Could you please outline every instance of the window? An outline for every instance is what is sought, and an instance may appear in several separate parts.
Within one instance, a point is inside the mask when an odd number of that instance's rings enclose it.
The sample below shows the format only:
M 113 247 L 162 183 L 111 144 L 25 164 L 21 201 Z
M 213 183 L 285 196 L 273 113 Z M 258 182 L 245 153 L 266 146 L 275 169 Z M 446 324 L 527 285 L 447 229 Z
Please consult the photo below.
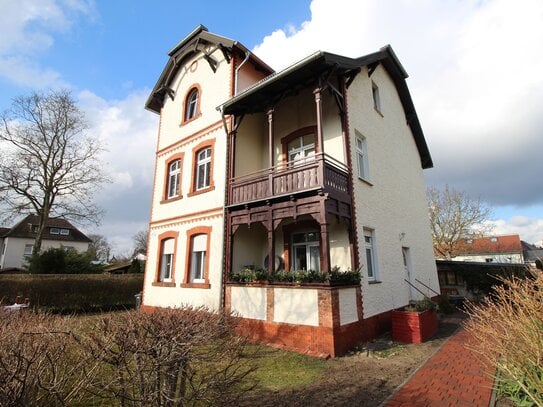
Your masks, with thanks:
M 494 243 L 498 241 L 499 240 L 495 237 L 491 237 L 493 238 L 490 238 L 490 241 Z
M 203 234 L 192 236 L 191 240 L 190 265 L 191 263 L 190 272 L 190 282 L 203 283 L 205 280 L 205 266 L 207 247 L 207 235 Z
M 50 228 L 50 234 L 54 234 L 56 235 L 60 234 L 60 229 L 58 228 Z
M 31 256 L 33 252 L 33 244 L 25 244 L 24 251 L 24 256 Z
M 210 186 L 211 160 L 211 146 L 202 150 L 197 154 L 196 173 L 196 184 L 195 188 L 197 191 L 206 188 Z
M 62 228 L 61 230 L 60 228 L 60 235 L 69 235 L 69 229 Z
M 169 238 L 161 241 L 160 260 L 160 265 L 159 282 L 172 282 L 173 272 L 174 253 L 175 245 L 175 238 Z
M 366 138 L 362 136 L 357 132 L 356 141 L 356 157 L 358 169 L 358 177 L 365 180 L 369 179 L 369 170 L 368 159 Z
M 178 197 L 180 192 L 180 186 L 181 164 L 181 159 L 176 159 L 168 165 L 168 170 L 167 193 L 167 199 Z
M 293 140 L 287 144 L 288 158 L 288 162 L 297 162 L 293 165 L 305 163 L 314 159 L 315 151 L 315 134 L 307 134 L 297 138 Z
M 214 165 L 214 149 L 215 139 L 208 139 L 200 143 L 192 149 L 193 158 L 192 175 L 190 191 L 188 194 L 189 197 L 198 194 L 210 191 L 214 189 L 213 171 Z
M 198 226 L 187 231 L 186 270 L 182 287 L 187 288 L 210 288 L 209 279 L 209 263 L 210 259 L 209 254 L 210 237 L 212 228 L 207 226 Z
M 292 270 L 309 270 L 320 271 L 320 255 L 319 234 L 315 231 L 310 231 L 308 232 L 294 233 L 292 236 Z
M 368 280 L 371 281 L 377 281 L 377 267 L 375 250 L 374 241 L 374 235 L 373 230 L 368 229 L 364 229 L 364 240 L 366 259 L 366 265 Z
M 378 86 L 373 82 L 372 83 L 372 92 L 374 107 L 380 114 L 381 112 L 381 106 L 379 90 Z
M 199 113 L 199 99 L 200 93 L 198 87 L 193 87 L 189 92 L 185 100 L 185 110 L 183 120 L 185 122 L 189 121 L 195 118 Z

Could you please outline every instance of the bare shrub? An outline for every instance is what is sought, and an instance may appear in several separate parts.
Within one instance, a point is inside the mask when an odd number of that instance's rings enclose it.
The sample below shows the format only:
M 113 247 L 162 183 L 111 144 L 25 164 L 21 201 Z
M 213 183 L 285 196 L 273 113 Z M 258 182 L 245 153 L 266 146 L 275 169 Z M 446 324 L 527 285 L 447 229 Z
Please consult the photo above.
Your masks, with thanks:
M 478 305 L 468 303 L 468 312 L 471 318 L 466 324 L 466 328 L 475 339 L 471 346 L 491 367 L 496 367 L 499 373 L 496 379 L 501 383 L 503 388 L 516 388 L 517 390 L 508 394 L 515 401 L 524 405 L 534 405 L 543 406 L 543 273 L 538 273 L 532 278 L 520 279 L 515 277 L 509 278 L 500 278 L 503 284 L 496 286 L 484 302 Z
M 73 321 L 68 322 L 68 319 L 41 313 L 3 311 L 0 307 L 0 336 L 2 343 L 0 347 L 0 406 L 61 406 L 70 405 L 78 400 L 82 394 L 82 389 L 87 380 L 86 372 L 92 372 L 92 362 L 81 358 L 78 349 L 79 345 L 69 327 L 73 326 Z M 85 365 L 85 370 L 81 369 Z
M 243 356 L 245 341 L 233 334 L 232 319 L 227 315 L 208 312 L 205 308 L 160 309 L 148 314 L 135 311 L 126 312 L 120 315 L 107 315 L 97 321 L 83 348 L 91 356 L 101 363 L 101 369 L 89 389 L 96 398 L 107 400 L 117 400 L 123 406 L 176 406 L 233 404 L 242 393 L 250 388 L 245 378 L 254 369 Z

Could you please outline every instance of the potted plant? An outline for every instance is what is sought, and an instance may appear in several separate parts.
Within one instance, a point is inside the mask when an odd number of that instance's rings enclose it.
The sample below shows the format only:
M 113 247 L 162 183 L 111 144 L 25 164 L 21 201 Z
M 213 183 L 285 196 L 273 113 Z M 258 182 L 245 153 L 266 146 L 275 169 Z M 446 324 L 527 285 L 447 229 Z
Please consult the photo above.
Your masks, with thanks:
M 435 303 L 428 299 L 424 299 L 401 309 L 392 311 L 392 338 L 394 341 L 408 343 L 420 343 L 426 341 L 437 332 L 438 326 L 436 307 Z

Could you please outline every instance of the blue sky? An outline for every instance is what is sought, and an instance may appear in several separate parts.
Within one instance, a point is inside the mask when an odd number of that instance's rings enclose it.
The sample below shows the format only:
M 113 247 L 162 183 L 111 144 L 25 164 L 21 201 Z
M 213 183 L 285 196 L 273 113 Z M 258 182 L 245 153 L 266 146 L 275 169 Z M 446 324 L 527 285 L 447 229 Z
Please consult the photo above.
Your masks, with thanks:
M 105 187 L 96 198 L 107 212 L 100 228 L 87 228 L 87 232 L 105 234 L 119 254 L 130 253 L 132 234 L 146 227 L 148 221 L 155 147 L 157 116 L 143 109 L 144 102 L 167 61 L 167 52 L 199 23 L 204 24 L 212 32 L 240 41 L 278 70 L 318 49 L 360 57 L 390 42 L 410 76 L 408 82 L 435 164 L 425 175 L 428 184 L 439 185 L 445 184 L 483 198 L 494 208 L 495 233 L 519 233 L 524 240 L 535 242 L 543 240 L 542 136 L 543 72 L 543 2 L 536 0 L 513 2 L 506 0 L 434 0 L 298 0 L 266 2 L 230 1 L 203 1 L 199 2 L 118 0 L 114 1 L 70 0 L 0 0 L 0 110 L 7 108 L 12 97 L 35 89 L 70 88 L 87 115 L 92 133 L 101 138 L 109 151 L 103 157 L 114 183 Z

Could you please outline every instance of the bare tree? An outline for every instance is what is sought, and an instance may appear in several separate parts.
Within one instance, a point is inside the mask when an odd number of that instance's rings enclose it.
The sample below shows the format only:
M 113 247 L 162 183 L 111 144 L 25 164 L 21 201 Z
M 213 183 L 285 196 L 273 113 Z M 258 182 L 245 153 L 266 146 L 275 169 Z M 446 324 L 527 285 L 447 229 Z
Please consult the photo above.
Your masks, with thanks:
M 147 254 L 148 234 L 148 230 L 140 230 L 133 236 L 134 244 L 134 254 L 138 254 L 139 253 L 143 254 Z
M 442 190 L 432 187 L 427 187 L 427 195 L 435 254 L 437 257 L 449 259 L 456 255 L 463 239 L 474 236 L 490 232 L 490 227 L 485 222 L 489 220 L 491 215 L 491 209 L 479 198 L 473 199 L 464 192 L 458 191 L 447 186 Z
M 93 241 L 89 245 L 88 252 L 90 255 L 91 260 L 96 260 L 108 262 L 111 256 L 111 245 L 105 237 L 101 235 L 97 234 L 92 234 L 87 236 Z
M 0 162 L 0 201 L 11 214 L 35 213 L 39 219 L 37 234 L 34 244 L 34 252 L 39 253 L 47 219 L 51 216 L 62 216 L 74 221 L 97 223 L 101 215 L 101 210 L 91 201 L 96 188 L 107 180 L 101 169 L 99 155 L 103 151 L 98 140 L 86 135 L 87 125 L 83 114 L 67 90 L 60 90 L 44 94 L 34 92 L 27 96 L 21 96 L 14 98 L 10 109 L 1 116 L 0 140 L 3 156 Z

